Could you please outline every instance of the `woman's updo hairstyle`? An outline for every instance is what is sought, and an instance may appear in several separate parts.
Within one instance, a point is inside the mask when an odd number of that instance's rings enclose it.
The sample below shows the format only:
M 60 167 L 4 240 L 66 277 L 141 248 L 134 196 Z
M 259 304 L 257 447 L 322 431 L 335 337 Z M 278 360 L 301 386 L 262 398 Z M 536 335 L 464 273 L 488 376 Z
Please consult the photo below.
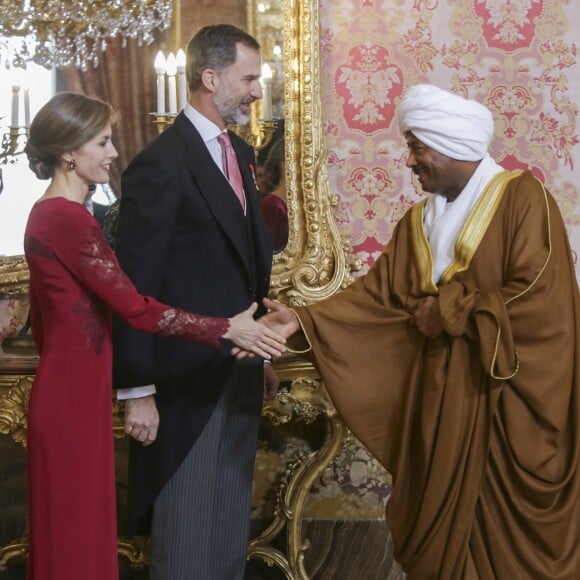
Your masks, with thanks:
M 107 125 L 115 123 L 117 116 L 111 105 L 100 100 L 77 93 L 65 92 L 54 96 L 41 108 L 34 118 L 29 129 L 29 136 L 25 150 L 31 169 L 39 179 L 49 179 L 53 177 L 55 169 L 61 161 L 61 155 L 76 150 L 93 138 Z

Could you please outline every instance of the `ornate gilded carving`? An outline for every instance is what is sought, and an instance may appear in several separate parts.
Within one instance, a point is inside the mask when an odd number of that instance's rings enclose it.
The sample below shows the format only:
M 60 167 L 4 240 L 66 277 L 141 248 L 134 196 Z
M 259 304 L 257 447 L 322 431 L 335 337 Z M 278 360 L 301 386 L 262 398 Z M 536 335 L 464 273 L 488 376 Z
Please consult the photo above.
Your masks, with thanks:
M 128 559 L 132 567 L 137 568 L 141 568 L 149 564 L 149 545 L 150 543 L 149 538 L 141 538 L 137 540 L 118 539 L 117 545 L 118 547 L 118 554 Z
M 26 447 L 26 431 L 27 425 L 26 412 L 30 395 L 30 391 L 34 377 L 30 375 L 15 376 L 11 375 L 0 375 L 0 433 L 10 435 L 18 443 Z M 122 438 L 126 435 L 123 429 L 124 417 L 123 413 L 124 405 L 122 401 L 112 400 L 113 434 L 115 438 Z
M 286 154 L 286 175 L 289 228 L 289 239 L 285 250 L 274 257 L 271 285 L 271 297 L 293 305 L 300 305 L 326 298 L 352 282 L 351 272 L 360 268 L 360 262 L 349 260 L 350 243 L 339 233 L 332 211 L 338 199 L 330 194 L 326 166 L 326 153 L 324 148 L 320 91 L 319 24 L 319 3 L 314 0 L 286 0 L 284 4 L 284 95 Z
M 134 542 L 127 540 L 119 539 L 117 543 L 118 547 L 118 554 L 128 559 L 132 567 L 139 568 L 146 566 L 149 562 L 148 555 L 148 541 L 144 539 L 141 541 Z M 26 560 L 28 553 L 28 538 L 24 537 L 20 539 L 15 540 L 4 546 L 0 547 L 0 571 L 6 570 L 8 562 L 12 560 L 18 561 L 22 561 Z
M 124 402 L 113 398 L 112 406 L 113 422 L 113 434 L 115 438 L 120 439 L 126 436 L 124 429 Z
M 325 440 L 321 448 L 311 453 L 299 453 L 297 459 L 287 466 L 277 493 L 277 503 L 273 522 L 259 536 L 250 542 L 248 559 L 260 559 L 270 565 L 277 565 L 289 580 L 306 580 L 310 577 L 304 566 L 304 554 L 309 546 L 309 540 L 303 539 L 302 526 L 302 516 L 305 502 L 313 484 L 323 476 L 326 469 L 341 448 L 346 432 L 345 426 L 338 417 L 330 399 L 314 368 L 304 360 L 290 358 L 280 362 L 276 370 L 282 380 L 290 379 L 289 387 L 281 389 L 276 400 L 264 406 L 263 414 L 275 424 L 285 423 L 294 420 L 310 423 L 320 416 L 325 417 L 326 431 Z M 286 526 L 286 553 L 270 545 Z
M 21 445 L 26 446 L 26 433 L 27 423 L 26 412 L 32 384 L 33 380 L 33 376 L 14 376 L 10 375 L 4 376 L 0 375 L 0 433 L 12 436 L 15 441 Z
M 25 560 L 28 554 L 28 541 L 26 537 L 14 541 L 4 546 L 0 547 L 0 571 L 4 571 L 7 567 L 7 563 L 11 560 L 21 561 Z
M 281 389 L 275 401 L 266 405 L 263 410 L 263 414 L 275 425 L 286 423 L 296 418 L 308 424 L 313 422 L 318 416 L 322 414 L 328 417 L 334 416 L 335 412 L 331 402 L 320 380 L 304 377 L 299 377 L 293 380 L 289 389 Z
M 0 258 L 0 297 L 28 294 L 29 277 L 29 273 L 26 261 L 24 256 L 12 256 Z

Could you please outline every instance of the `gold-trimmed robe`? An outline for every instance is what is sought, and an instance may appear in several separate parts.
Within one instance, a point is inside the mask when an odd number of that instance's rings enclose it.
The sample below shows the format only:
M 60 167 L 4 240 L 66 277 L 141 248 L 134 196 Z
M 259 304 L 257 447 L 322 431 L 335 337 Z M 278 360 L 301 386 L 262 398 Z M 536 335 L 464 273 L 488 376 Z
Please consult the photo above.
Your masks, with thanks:
M 573 260 L 561 215 L 553 198 L 529 172 L 503 173 L 487 187 L 456 242 L 456 260 L 444 274 L 438 288 L 431 281 L 429 248 L 422 229 L 422 202 L 410 210 L 397 225 L 391 242 L 367 274 L 344 291 L 323 302 L 296 310 L 312 348 L 311 355 L 341 416 L 354 433 L 393 475 L 393 488 L 386 515 L 395 545 L 395 556 L 411 579 L 580 580 L 580 516 L 579 501 L 580 403 L 578 389 L 579 300 Z M 410 322 L 411 313 L 426 295 L 438 295 L 446 333 L 434 340 L 426 339 Z

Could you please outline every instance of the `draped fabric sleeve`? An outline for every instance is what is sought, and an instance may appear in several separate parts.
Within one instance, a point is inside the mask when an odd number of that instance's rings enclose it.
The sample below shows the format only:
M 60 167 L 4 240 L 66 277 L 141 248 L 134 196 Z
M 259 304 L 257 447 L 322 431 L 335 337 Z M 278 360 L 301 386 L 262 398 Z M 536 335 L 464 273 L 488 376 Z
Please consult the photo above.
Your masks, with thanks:
M 81 205 L 68 207 L 52 218 L 55 222 L 53 231 L 61 232 L 59 239 L 53 240 L 53 250 L 61 261 L 85 288 L 105 303 L 126 322 L 136 329 L 164 336 L 170 336 L 216 348 L 220 347 L 219 340 L 229 327 L 229 321 L 224 318 L 217 318 L 198 315 L 164 305 L 150 297 L 139 294 L 132 283 L 121 269 L 114 254 L 96 222 Z
M 501 287 L 485 289 L 475 287 L 470 281 L 466 281 L 460 276 L 440 288 L 440 306 L 446 331 L 453 336 L 468 335 L 480 343 L 483 367 L 492 378 L 507 379 L 514 375 L 519 367 L 510 317 L 518 318 L 518 310 L 522 304 L 529 304 L 537 298 L 544 299 L 547 280 L 550 276 L 551 240 L 550 211 L 548 196 L 535 181 L 526 179 L 517 191 L 512 193 L 513 205 L 509 214 L 509 230 L 516 233 L 508 244 L 509 251 L 504 269 L 504 281 Z M 537 316 L 542 316 L 542 311 L 537 311 Z
M 503 283 L 498 287 L 486 287 L 484 278 L 477 288 L 471 278 L 459 275 L 449 284 L 440 288 L 440 306 L 446 331 L 453 336 L 465 335 L 477 343 L 484 371 L 492 381 L 507 381 L 509 385 L 502 397 L 503 424 L 518 465 L 548 479 L 558 479 L 566 470 L 566 462 L 558 451 L 562 449 L 562 437 L 567 428 L 575 381 L 572 362 L 577 357 L 578 323 L 578 290 L 565 227 L 555 201 L 529 173 L 525 173 L 509 191 L 502 226 L 506 238 L 495 241 L 498 245 L 497 260 L 503 260 Z
M 409 396 L 408 386 L 417 370 L 416 365 L 424 340 L 409 322 L 410 315 L 403 301 L 395 292 L 401 270 L 409 263 L 400 241 L 397 227 L 392 241 L 365 276 L 358 279 L 349 287 L 323 302 L 295 309 L 312 348 L 309 356 L 318 368 L 337 409 L 347 425 L 368 449 L 390 470 L 402 448 L 400 438 Z
M 509 180 L 494 214 L 465 269 L 456 272 L 450 282 L 437 288 L 445 332 L 433 339 L 423 338 L 408 318 L 425 295 L 416 228 L 408 213 L 399 223 L 389 245 L 367 274 L 337 296 L 297 311 L 312 348 L 313 357 L 337 409 L 350 429 L 393 474 L 393 491 L 387 507 L 387 519 L 394 541 L 396 557 L 411 578 L 545 578 L 577 579 L 580 568 L 578 511 L 580 450 L 578 376 L 579 303 L 577 282 L 565 227 L 554 200 L 528 171 Z
M 393 491 L 387 507 L 387 521 L 393 536 L 396 557 L 411 578 L 551 578 L 571 579 L 580 578 L 579 520 L 580 400 L 578 393 L 580 310 L 575 270 L 564 224 L 554 200 L 528 171 L 511 178 L 465 269 L 456 271 L 450 282 L 437 288 L 445 333 L 426 340 L 408 320 L 419 302 L 425 297 L 424 272 L 417 257 L 417 228 L 408 213 L 399 223 L 389 245 L 368 273 L 346 290 L 320 303 L 297 309 L 314 360 L 337 409 L 347 425 L 393 475 Z

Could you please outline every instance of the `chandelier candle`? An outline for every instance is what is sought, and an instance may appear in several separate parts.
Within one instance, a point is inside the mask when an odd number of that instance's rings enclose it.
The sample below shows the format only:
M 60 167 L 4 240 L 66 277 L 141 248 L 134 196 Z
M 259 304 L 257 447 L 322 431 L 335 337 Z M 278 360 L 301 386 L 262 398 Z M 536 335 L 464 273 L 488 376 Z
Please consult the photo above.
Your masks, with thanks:
M 170 53 L 167 59 L 167 66 L 168 88 L 169 112 L 171 114 L 177 114 L 177 91 L 176 82 L 177 66 L 175 56 L 173 53 Z
M 185 71 L 186 57 L 183 49 L 179 49 L 177 53 L 176 59 L 178 80 L 179 102 L 179 106 L 180 110 L 184 109 L 187 102 L 187 95 L 186 78 Z
M 154 62 L 154 66 L 157 77 L 157 113 L 161 115 L 165 115 L 165 83 L 166 61 L 163 53 L 159 51 Z
M 19 100 L 20 86 L 14 85 L 12 88 L 12 95 L 11 118 L 11 128 L 18 128 L 19 124 Z

